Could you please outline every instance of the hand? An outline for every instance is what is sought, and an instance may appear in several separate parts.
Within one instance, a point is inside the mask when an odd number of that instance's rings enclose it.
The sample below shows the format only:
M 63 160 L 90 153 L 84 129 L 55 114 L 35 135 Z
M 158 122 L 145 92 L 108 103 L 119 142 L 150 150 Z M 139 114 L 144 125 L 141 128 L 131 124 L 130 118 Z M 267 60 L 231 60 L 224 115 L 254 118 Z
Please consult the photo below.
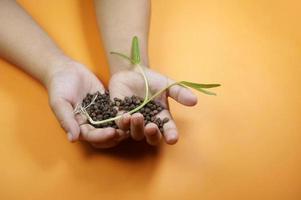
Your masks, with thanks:
M 125 132 L 111 128 L 95 128 L 86 122 L 88 121 L 80 115 L 74 116 L 74 107 L 79 103 L 81 103 L 82 99 L 89 93 L 94 93 L 98 91 L 104 92 L 104 88 L 102 84 L 95 75 L 82 65 L 73 61 L 66 62 L 49 76 L 46 86 L 49 93 L 49 99 L 50 105 L 61 125 L 67 133 L 69 141 L 85 140 L 97 148 L 108 148 L 116 145 L 124 138 L 128 137 Z
M 144 128 L 144 122 L 143 115 L 139 113 L 136 113 L 131 116 L 125 116 L 117 123 L 120 128 L 126 132 L 129 128 L 131 131 L 130 136 L 135 140 L 141 140 L 145 137 L 147 141 L 150 145 L 154 145 L 158 144 L 162 137 L 162 134 L 165 140 L 167 144 L 175 144 L 178 139 L 178 132 L 174 121 L 169 110 L 168 102 L 167 97 L 171 97 L 181 104 L 188 106 L 194 106 L 197 102 L 197 97 L 188 89 L 178 85 L 174 85 L 165 92 L 162 93 L 156 100 L 160 102 L 166 109 L 162 111 L 156 116 L 162 119 L 166 117 L 170 119 L 163 127 L 163 133 L 160 132 L 160 131 L 156 124 L 152 123 L 148 123 Z M 115 97 L 123 99 L 125 96 L 131 97 L 132 95 L 136 95 L 144 98 L 145 94 L 145 85 L 144 80 L 142 74 L 134 70 L 124 70 L 114 74 L 111 78 L 109 85 L 110 94 L 112 99 Z M 167 77 L 147 68 L 144 68 L 149 83 L 150 97 L 155 93 L 161 89 L 174 82 Z

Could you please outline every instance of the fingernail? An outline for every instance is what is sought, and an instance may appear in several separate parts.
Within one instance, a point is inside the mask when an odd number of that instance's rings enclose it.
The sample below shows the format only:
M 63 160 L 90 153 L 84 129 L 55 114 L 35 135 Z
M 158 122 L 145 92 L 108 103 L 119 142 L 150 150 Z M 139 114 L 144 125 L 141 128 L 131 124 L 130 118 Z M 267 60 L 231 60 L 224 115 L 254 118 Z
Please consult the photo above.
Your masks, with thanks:
M 68 139 L 71 143 L 73 139 L 73 138 L 72 134 L 69 132 L 68 131 L 67 136 Z
M 178 136 L 176 135 L 170 135 L 169 137 L 168 135 L 167 142 L 169 144 L 173 144 L 177 143 L 178 139 Z
M 130 114 L 126 113 L 122 115 L 122 119 L 124 120 L 128 120 L 130 116 Z

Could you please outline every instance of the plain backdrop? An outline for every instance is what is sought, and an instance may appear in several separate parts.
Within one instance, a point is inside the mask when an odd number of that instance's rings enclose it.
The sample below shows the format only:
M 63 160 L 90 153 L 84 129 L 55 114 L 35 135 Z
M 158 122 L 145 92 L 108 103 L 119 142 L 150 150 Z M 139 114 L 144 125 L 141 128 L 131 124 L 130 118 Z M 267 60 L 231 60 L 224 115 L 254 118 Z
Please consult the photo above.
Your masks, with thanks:
M 206 83 L 221 83 L 223 86 L 214 90 L 219 94 L 215 97 L 198 94 L 199 104 L 192 108 L 183 107 L 171 100 L 171 108 L 180 132 L 180 141 L 174 146 L 163 145 L 154 148 L 142 143 L 126 142 L 119 147 L 111 150 L 94 150 L 86 144 L 78 143 L 72 144 L 68 142 L 66 136 L 48 106 L 46 91 L 37 81 L 4 60 L 0 60 L 0 187 L 0 199 L 6 200 L 65 199 L 143 199 L 148 200 L 159 199 L 246 200 L 250 199 L 263 200 L 294 200 L 301 199 L 301 145 L 301 96 L 300 92 L 301 78 L 301 2 L 296 0 L 281 1 L 269 0 L 163 0 L 152 0 L 152 18 L 150 36 L 150 59 L 152 68 L 177 80 L 185 80 Z M 19 1 L 69 56 L 85 64 L 107 84 L 109 77 L 107 65 L 97 27 L 93 2 L 89 0 L 24 0 Z

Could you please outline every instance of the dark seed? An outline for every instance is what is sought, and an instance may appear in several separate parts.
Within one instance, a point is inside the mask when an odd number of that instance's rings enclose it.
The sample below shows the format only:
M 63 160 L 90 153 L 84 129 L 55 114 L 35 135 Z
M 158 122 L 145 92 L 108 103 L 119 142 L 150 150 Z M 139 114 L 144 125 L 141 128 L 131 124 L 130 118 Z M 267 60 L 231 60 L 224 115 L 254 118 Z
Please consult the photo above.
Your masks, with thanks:
M 165 117 L 163 120 L 163 124 L 168 122 L 169 120 L 169 118 Z
M 109 91 L 105 91 L 102 95 L 99 91 L 93 94 L 87 94 L 83 100 L 81 105 L 85 106 L 89 105 L 94 98 L 96 94 L 98 95 L 95 100 L 92 106 L 90 106 L 86 109 L 88 113 L 94 121 L 98 121 L 110 118 L 116 116 L 119 110 L 129 111 L 135 108 L 141 104 L 144 100 L 143 98 L 133 95 L 130 97 L 125 97 L 123 100 L 118 98 L 114 98 L 113 100 L 114 101 L 110 100 Z M 151 101 L 142 108 L 136 112 L 142 114 L 144 118 L 144 124 L 152 122 L 157 125 L 161 132 L 163 132 L 163 125 L 169 121 L 167 117 L 163 119 L 157 118 L 155 116 L 164 109 L 164 108 L 160 102 Z M 106 123 L 92 126 L 102 128 L 107 127 L 119 128 L 114 121 Z

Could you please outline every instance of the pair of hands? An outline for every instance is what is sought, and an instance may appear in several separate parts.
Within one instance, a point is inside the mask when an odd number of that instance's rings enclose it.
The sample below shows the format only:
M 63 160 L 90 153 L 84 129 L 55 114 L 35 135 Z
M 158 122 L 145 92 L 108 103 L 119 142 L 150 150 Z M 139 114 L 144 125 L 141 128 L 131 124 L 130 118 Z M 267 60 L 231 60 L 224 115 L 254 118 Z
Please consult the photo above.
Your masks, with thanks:
M 189 89 L 176 85 L 172 87 L 166 92 L 157 98 L 166 109 L 159 113 L 157 117 L 163 118 L 167 117 L 170 119 L 168 123 L 164 124 L 164 131 L 162 134 L 155 123 L 149 123 L 144 128 L 144 122 L 143 115 L 136 113 L 132 115 L 125 114 L 116 123 L 120 129 L 106 128 L 95 128 L 89 124 L 85 118 L 81 115 L 74 116 L 74 107 L 89 93 L 94 93 L 98 91 L 104 92 L 104 87 L 96 76 L 84 66 L 76 62 L 71 61 L 66 64 L 60 69 L 55 72 L 50 76 L 46 86 L 49 93 L 49 99 L 50 105 L 61 125 L 67 133 L 68 139 L 73 142 L 79 140 L 87 141 L 97 148 L 108 148 L 113 147 L 126 138 L 131 137 L 135 140 L 142 140 L 144 137 L 150 145 L 157 145 L 163 136 L 167 144 L 173 144 L 177 142 L 178 138 L 178 132 L 169 110 L 167 97 L 171 97 L 181 104 L 188 106 L 194 106 L 197 102 L 197 98 Z M 122 99 L 127 96 L 135 95 L 144 97 L 144 80 L 141 74 L 133 70 L 126 70 L 115 73 L 111 78 L 109 84 L 110 98 L 118 97 Z M 172 80 L 147 68 L 145 72 L 149 82 L 149 88 L 151 95 L 173 82 Z

